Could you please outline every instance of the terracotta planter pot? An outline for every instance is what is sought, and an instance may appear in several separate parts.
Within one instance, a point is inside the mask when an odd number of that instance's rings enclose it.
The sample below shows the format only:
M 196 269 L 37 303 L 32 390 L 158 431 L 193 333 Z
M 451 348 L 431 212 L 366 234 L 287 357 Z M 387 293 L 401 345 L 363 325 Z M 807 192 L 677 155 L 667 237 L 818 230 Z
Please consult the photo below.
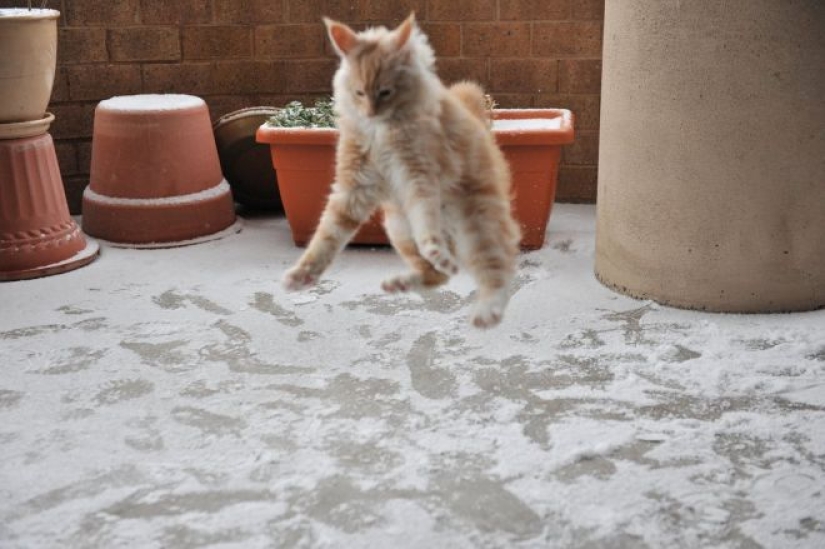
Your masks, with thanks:
M 0 122 L 23 122 L 43 119 L 52 91 L 56 67 L 57 37 L 57 22 L 60 12 L 48 9 L 9 8 L 0 10 L 0 81 Z
M 166 247 L 185 243 L 220 233 L 232 225 L 236 220 L 230 187 L 223 178 L 206 104 L 198 97 L 183 95 L 137 95 L 117 97 L 99 103 L 95 112 L 90 179 L 90 183 L 83 195 L 83 228 L 89 234 L 117 244 Z
M 562 146 L 574 142 L 574 122 L 572 113 L 565 109 L 500 109 L 494 111 L 494 135 L 510 166 L 515 197 L 513 202 L 514 216 L 521 226 L 522 234 L 521 246 L 525 249 L 538 249 L 543 247 L 548 223 L 555 197 Z
M 523 233 L 521 245 L 524 249 L 536 249 L 543 246 L 547 224 L 554 200 L 562 145 L 570 143 L 574 140 L 573 116 L 570 111 L 562 109 L 502 109 L 494 111 L 495 122 L 493 131 L 511 168 L 515 196 L 513 204 L 514 214 L 521 225 Z M 262 125 L 256 133 L 257 141 L 269 144 L 273 164 L 278 175 L 278 182 L 285 211 L 296 245 L 305 245 L 312 236 L 324 207 L 330 185 L 334 178 L 335 150 L 339 132 L 335 129 L 279 128 Z M 386 244 L 388 241 L 379 220 L 377 216 L 361 228 L 352 241 L 357 244 Z
M 19 280 L 64 272 L 90 263 L 98 253 L 97 243 L 86 239 L 75 222 L 70 216 L 51 136 L 45 133 L 38 136 L 0 141 L 0 280 Z
M 256 133 L 257 141 L 270 144 L 271 159 L 276 171 L 281 198 L 295 244 L 302 247 L 311 239 L 324 208 L 335 170 L 335 149 L 338 138 L 338 129 L 327 129 L 279 128 L 261 125 Z M 372 220 L 362 226 L 351 242 L 357 244 L 387 244 L 388 240 L 381 224 L 380 218 L 377 214 Z
M 226 114 L 216 121 L 213 127 L 223 174 L 231 186 L 233 197 L 237 203 L 254 210 L 283 211 L 275 173 L 270 157 L 269 148 L 264 144 L 256 143 L 255 134 L 258 127 L 280 110 L 275 107 L 258 106 L 242 109 Z

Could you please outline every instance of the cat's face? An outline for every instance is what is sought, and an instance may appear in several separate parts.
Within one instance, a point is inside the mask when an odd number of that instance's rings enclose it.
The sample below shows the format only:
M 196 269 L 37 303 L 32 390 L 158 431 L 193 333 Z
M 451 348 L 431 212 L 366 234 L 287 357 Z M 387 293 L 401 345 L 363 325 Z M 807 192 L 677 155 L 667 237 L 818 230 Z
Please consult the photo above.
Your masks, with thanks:
M 357 34 L 344 24 L 326 20 L 329 33 L 332 42 L 347 68 L 336 92 L 346 94 L 346 99 L 364 118 L 378 118 L 393 112 L 398 106 L 411 100 L 415 93 L 414 70 L 410 63 L 412 52 L 406 47 L 413 29 L 413 21 L 412 16 L 395 30 L 373 29 Z
M 364 117 L 379 117 L 390 112 L 410 94 L 411 88 L 410 76 L 398 55 L 389 54 L 376 47 L 373 51 L 364 51 L 353 61 L 347 82 L 347 87 L 353 103 Z

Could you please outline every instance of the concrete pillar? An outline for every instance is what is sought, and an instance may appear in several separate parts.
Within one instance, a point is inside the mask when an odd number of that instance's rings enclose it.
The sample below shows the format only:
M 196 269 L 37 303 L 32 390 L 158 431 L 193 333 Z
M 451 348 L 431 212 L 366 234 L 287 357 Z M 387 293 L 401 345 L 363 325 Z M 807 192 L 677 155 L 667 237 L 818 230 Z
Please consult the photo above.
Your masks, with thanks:
M 820 0 L 607 0 L 605 15 L 596 256 L 596 275 L 603 283 L 623 293 L 678 307 L 728 312 L 768 312 L 803 310 L 825 307 L 825 2 Z

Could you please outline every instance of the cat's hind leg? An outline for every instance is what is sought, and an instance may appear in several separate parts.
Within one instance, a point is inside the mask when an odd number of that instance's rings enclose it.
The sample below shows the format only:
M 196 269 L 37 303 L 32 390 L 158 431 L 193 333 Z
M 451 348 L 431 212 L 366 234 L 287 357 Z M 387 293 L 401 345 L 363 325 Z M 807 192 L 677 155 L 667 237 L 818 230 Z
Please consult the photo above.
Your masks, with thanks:
M 394 206 L 386 205 L 384 209 L 384 224 L 385 230 L 394 248 L 410 267 L 410 271 L 385 279 L 382 283 L 382 289 L 389 293 L 393 293 L 432 288 L 444 284 L 450 277 L 439 271 L 426 259 L 420 253 L 412 235 L 410 226 L 406 218 Z
M 425 176 L 411 177 L 404 201 L 403 211 L 410 230 L 411 237 L 415 243 L 419 254 L 436 269 L 449 277 L 456 274 L 459 268 L 456 259 L 444 234 L 444 228 L 441 211 L 442 203 L 438 186 L 438 179 Z
M 505 203 L 498 207 L 492 207 L 492 211 L 501 210 L 497 215 L 483 215 L 471 216 L 465 221 L 466 226 L 460 237 L 459 246 L 463 264 L 476 281 L 477 287 L 477 296 L 470 315 L 470 321 L 475 327 L 484 329 L 493 327 L 500 323 L 510 297 L 510 286 L 515 274 L 518 250 L 518 230 L 509 217 Z

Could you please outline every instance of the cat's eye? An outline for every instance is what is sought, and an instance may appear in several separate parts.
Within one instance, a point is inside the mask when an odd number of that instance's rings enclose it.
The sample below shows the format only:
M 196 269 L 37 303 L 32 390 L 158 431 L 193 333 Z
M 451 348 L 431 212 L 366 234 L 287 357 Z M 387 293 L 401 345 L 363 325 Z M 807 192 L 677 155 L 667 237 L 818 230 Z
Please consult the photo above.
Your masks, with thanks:
M 379 98 L 384 99 L 388 97 L 392 94 L 392 90 L 387 88 L 384 88 L 379 90 L 378 96 Z
M 360 97 L 363 97 L 365 94 L 363 90 L 355 90 L 355 94 Z

